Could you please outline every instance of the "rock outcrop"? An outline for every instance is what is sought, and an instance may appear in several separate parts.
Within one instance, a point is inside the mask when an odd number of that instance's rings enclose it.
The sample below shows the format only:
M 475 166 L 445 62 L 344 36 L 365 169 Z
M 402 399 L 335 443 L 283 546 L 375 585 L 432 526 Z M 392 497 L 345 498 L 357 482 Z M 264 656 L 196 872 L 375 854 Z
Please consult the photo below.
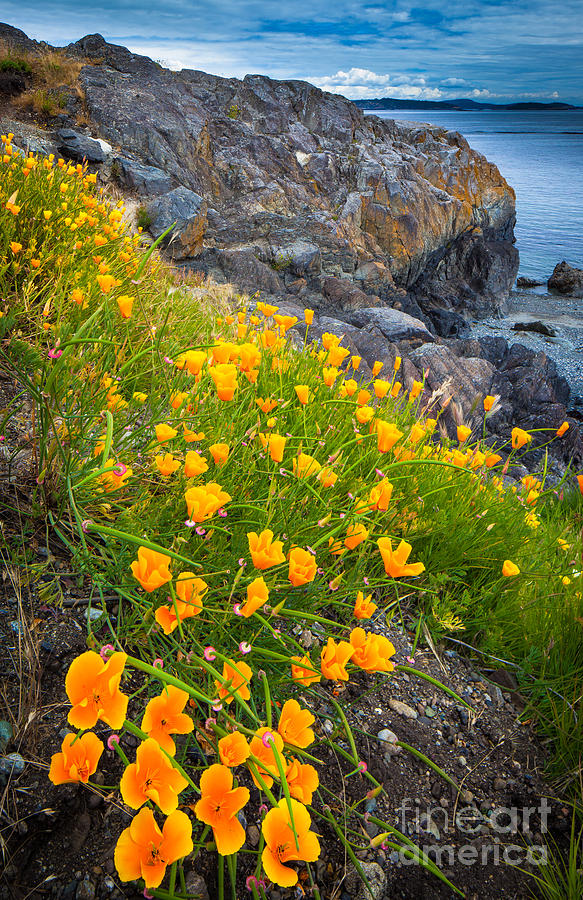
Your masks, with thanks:
M 562 294 L 578 297 L 583 297 L 583 270 L 572 267 L 565 261 L 557 264 L 548 282 L 548 288 Z

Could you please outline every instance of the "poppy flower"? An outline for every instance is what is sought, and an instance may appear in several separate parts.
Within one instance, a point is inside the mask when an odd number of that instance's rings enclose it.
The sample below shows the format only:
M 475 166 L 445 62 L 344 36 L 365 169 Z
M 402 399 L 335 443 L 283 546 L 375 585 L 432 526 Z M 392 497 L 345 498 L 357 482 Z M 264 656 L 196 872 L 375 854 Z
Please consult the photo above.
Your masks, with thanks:
M 488 454 L 485 458 L 484 462 L 487 467 L 490 468 L 496 465 L 500 461 L 502 457 L 497 454 Z
M 323 487 L 329 487 L 334 485 L 338 479 L 338 476 L 331 467 L 323 467 L 319 472 L 316 479 L 320 482 Z
M 354 653 L 354 648 L 350 643 L 343 641 L 336 643 L 332 638 L 328 638 L 327 645 L 321 650 L 321 671 L 323 676 L 328 679 L 336 681 L 343 680 L 348 680 L 348 675 L 345 666 Z
M 182 391 L 172 392 L 169 402 L 173 410 L 178 410 L 187 398 L 188 397 L 188 393 Z
M 289 564 L 288 579 L 295 588 L 313 581 L 317 568 L 315 557 L 307 551 L 297 547 L 290 550 L 289 559 Z
M 350 550 L 354 549 L 368 537 L 369 532 L 363 523 L 357 523 L 349 524 L 347 531 L 347 535 L 344 541 L 344 545 Z
M 378 399 L 382 399 L 386 396 L 389 391 L 391 386 L 390 382 L 382 379 L 378 379 L 373 382 L 373 387 L 375 395 Z
M 390 539 L 385 537 L 378 540 L 377 544 L 381 553 L 386 573 L 394 578 L 406 576 L 416 576 L 420 574 L 425 570 L 425 566 L 421 563 L 407 564 L 407 560 L 411 552 L 412 548 L 410 544 L 402 539 L 394 552 L 392 548 L 392 543 Z
M 514 449 L 521 449 L 525 445 L 532 441 L 532 435 L 520 428 L 516 427 L 512 429 L 511 435 L 512 447 Z
M 566 421 L 565 420 L 557 430 L 556 432 L 556 436 L 561 437 L 564 435 L 569 428 L 569 422 Z
M 193 450 L 186 453 L 184 469 L 185 475 L 188 478 L 193 478 L 202 474 L 208 470 L 207 459 L 196 451 Z M 194 432 L 190 432 L 190 434 L 195 434 Z M 185 439 L 187 439 L 185 434 Z M 197 438 L 192 438 L 193 440 Z
M 84 296 L 81 290 L 74 288 L 71 294 L 71 300 L 78 305 L 82 304 L 84 300 Z
M 374 486 L 371 489 L 369 493 L 369 499 L 372 509 L 386 511 L 392 496 L 393 486 L 386 478 L 384 478 Z
M 287 767 L 285 773 L 286 780 L 292 797 L 304 804 L 311 804 L 313 794 L 319 785 L 319 778 L 316 770 L 311 764 L 303 764 L 294 758 L 292 758 Z
M 394 424 L 380 419 L 376 421 L 377 443 L 378 450 L 383 453 L 390 451 L 392 448 L 403 435 Z
M 237 386 L 237 369 L 235 365 L 230 362 L 225 364 L 219 364 L 209 368 L 209 373 L 215 385 L 219 399 L 223 401 L 232 401 Z
M 247 619 L 268 601 L 269 591 L 266 583 L 262 577 L 258 577 L 247 586 L 247 598 L 244 604 L 240 605 L 239 614 Z
M 295 385 L 294 389 L 298 399 L 302 405 L 306 405 L 308 403 L 309 395 L 309 389 L 308 385 Z
M 191 375 L 200 377 L 201 370 L 204 364 L 207 360 L 207 353 L 204 351 L 189 350 L 177 357 L 175 364 L 180 370 L 186 367 L 188 371 Z
M 273 532 L 268 529 L 264 529 L 259 535 L 255 532 L 249 532 L 247 536 L 251 555 L 254 567 L 258 569 L 263 570 L 285 562 L 285 557 L 282 551 L 283 545 L 283 541 L 273 541 Z
M 183 712 L 189 697 L 188 693 L 172 685 L 167 685 L 159 696 L 150 699 L 146 706 L 140 727 L 147 735 L 158 743 L 160 747 L 172 756 L 176 753 L 176 746 L 170 734 L 187 734 L 193 731 L 194 725 L 192 718 Z
M 419 381 L 414 380 L 409 394 L 409 399 L 412 400 L 416 399 L 420 395 L 423 390 L 423 383 Z
M 191 572 L 183 572 L 177 577 L 176 590 L 178 597 L 173 603 L 158 608 L 155 613 L 155 619 L 161 626 L 166 635 L 172 633 L 177 627 L 179 621 L 198 615 L 203 609 L 202 599 L 209 588 L 205 581 L 197 577 Z
M 466 426 L 460 425 L 457 428 L 457 438 L 460 443 L 464 443 L 468 439 L 471 434 L 471 428 Z
M 314 310 L 310 309 L 305 309 L 304 312 L 304 320 L 305 322 L 308 326 L 312 324 L 314 315 Z
M 576 477 L 578 484 L 580 492 L 583 496 L 583 475 L 577 475 Z
M 267 877 L 274 883 L 283 887 L 293 887 L 298 881 L 298 873 L 284 863 L 301 860 L 307 862 L 314 862 L 320 855 L 320 845 L 316 834 L 310 830 L 311 818 L 305 806 L 295 799 L 291 798 L 291 814 L 293 818 L 293 827 L 290 817 L 290 811 L 285 797 L 279 801 L 278 806 L 268 811 L 262 823 L 262 831 L 266 845 L 262 854 L 262 864 Z
M 367 406 L 363 406 L 356 409 L 355 415 L 357 420 L 360 424 L 365 424 L 371 420 L 375 416 L 375 411 L 373 407 Z
M 100 275 L 97 275 L 97 281 L 101 290 L 105 294 L 109 294 L 112 288 L 115 284 L 115 278 L 108 274 L 104 274 Z
M 321 681 L 321 676 L 319 672 L 315 671 L 310 659 L 306 654 L 302 657 L 296 656 L 291 657 L 291 675 L 294 682 L 303 686 L 309 686 L 313 683 L 317 683 Z
M 270 457 L 275 462 L 281 463 L 283 460 L 285 444 L 286 444 L 287 438 L 281 435 L 273 433 L 274 434 L 269 435 L 268 442 Z
M 78 738 L 75 734 L 67 734 L 62 743 L 61 752 L 57 753 L 52 756 L 48 778 L 55 785 L 72 782 L 78 782 L 87 783 L 90 776 L 96 771 L 104 746 L 102 742 L 93 732 L 89 731 Z
M 384 636 L 372 633 L 367 633 L 359 627 L 352 630 L 350 637 L 350 643 L 354 649 L 351 662 L 368 672 L 393 672 L 394 666 L 389 658 L 395 654 L 395 649 L 392 643 Z
M 256 403 L 259 407 L 263 413 L 268 414 L 274 410 L 277 406 L 277 401 L 269 398 L 262 399 L 264 398 L 260 397 L 256 399 Z
M 416 422 L 413 425 L 407 439 L 409 443 L 415 444 L 424 438 L 426 433 L 424 428 Z
M 126 715 L 128 698 L 119 691 L 119 686 L 127 658 L 126 653 L 116 652 L 105 661 L 94 651 L 87 651 L 72 661 L 65 679 L 65 689 L 72 706 L 68 716 L 69 722 L 75 727 L 81 729 L 93 728 L 99 718 L 113 729 L 122 728 Z
M 251 343 L 244 343 L 238 346 L 240 361 L 240 367 L 243 372 L 248 372 L 259 367 L 261 360 L 261 353 L 257 346 Z
M 383 367 L 384 363 L 378 360 L 374 362 L 372 369 L 372 374 L 375 379 L 378 374 L 379 374 Z
M 338 375 L 338 369 L 335 367 L 325 367 L 322 371 L 323 380 L 327 387 L 332 387 Z
M 133 470 L 120 464 L 116 464 L 116 462 L 112 457 L 106 461 L 105 468 L 110 468 L 110 471 L 103 472 L 99 477 L 99 481 L 103 485 L 103 489 L 108 493 L 123 488 L 126 482 L 133 474 Z M 106 444 L 101 444 L 101 453 Z M 95 451 L 93 455 L 98 455 Z
M 199 820 L 212 827 L 214 837 L 218 853 L 223 856 L 228 856 L 239 851 L 245 842 L 245 831 L 236 815 L 249 801 L 249 790 L 244 787 L 233 788 L 233 774 L 227 766 L 215 764 L 204 770 L 200 780 L 201 797 L 194 807 L 195 814 Z
M 170 557 L 164 554 L 143 546 L 138 549 L 138 560 L 133 561 L 130 567 L 133 574 L 145 591 L 152 592 L 162 585 L 170 581 L 172 577 L 169 569 Z
M 213 458 L 215 465 L 219 466 L 225 464 L 228 458 L 230 449 L 228 444 L 224 443 L 217 443 L 210 445 L 209 450 Z
M 336 345 L 329 349 L 327 360 L 328 365 L 334 367 L 339 367 L 350 352 L 349 349 Z
M 301 453 L 293 460 L 292 465 L 293 474 L 300 478 L 306 478 L 319 472 L 321 468 L 321 464 L 313 457 L 308 454 Z
M 483 405 L 485 412 L 489 412 L 492 408 L 495 402 L 496 398 L 491 395 L 484 396 Z
M 276 751 L 283 761 L 283 740 L 279 732 L 272 732 L 268 727 L 261 727 L 255 734 L 250 743 L 250 755 L 257 759 L 252 761 L 268 789 L 273 785 L 274 776 L 278 777 L 279 771 L 275 755 Z M 253 780 L 257 787 L 262 788 L 252 769 L 250 769 Z M 270 740 L 266 740 L 267 736 L 270 736 Z
M 178 795 L 189 783 L 172 764 L 155 739 L 149 738 L 140 744 L 137 750 L 135 763 L 126 766 L 120 782 L 120 789 L 124 802 L 136 810 L 149 800 L 156 804 L 164 814 L 168 815 L 178 807 Z
M 114 860 L 117 871 L 122 881 L 132 881 L 140 878 L 144 880 L 146 888 L 157 888 L 164 878 L 167 866 L 193 852 L 192 827 L 190 820 L 186 814 L 177 810 L 170 814 L 166 820 L 161 831 L 150 808 L 143 808 L 133 819 L 129 827 L 122 832 L 115 848 Z
M 232 500 L 232 498 L 227 492 L 223 491 L 220 485 L 216 483 L 208 483 L 202 486 L 196 486 L 187 490 L 184 495 L 186 500 L 188 513 L 190 520 L 198 523 L 204 521 L 209 518 L 219 509 Z
M 131 315 L 133 305 L 135 301 L 135 297 L 127 295 L 121 295 L 116 298 L 119 310 L 123 318 L 128 319 Z
M 248 700 L 250 696 L 249 683 L 252 677 L 253 673 L 248 664 L 242 661 L 225 660 L 223 666 L 222 681 L 215 679 L 215 683 L 220 701 L 229 704 L 235 699 L 235 695 L 244 700 Z
M 372 602 L 370 594 L 365 599 L 363 592 L 358 591 L 353 612 L 356 619 L 370 619 L 373 614 L 377 609 L 377 605 Z
M 161 475 L 168 476 L 174 473 L 180 466 L 179 460 L 176 460 L 170 452 L 163 455 L 157 455 L 155 458 L 155 463 Z
M 176 436 L 178 432 L 166 423 L 161 423 L 157 425 L 156 424 L 155 429 L 156 439 L 161 443 L 165 442 L 172 439 Z
M 342 387 L 345 393 L 348 397 L 352 397 L 355 393 L 358 387 L 357 382 L 353 379 L 346 379 L 343 383 Z
M 315 739 L 313 730 L 309 727 L 316 721 L 314 715 L 307 710 L 302 708 L 296 699 L 289 699 L 285 703 L 281 711 L 278 727 L 278 732 L 286 743 L 297 747 L 303 749 L 309 746 Z
M 221 762 L 224 766 L 233 767 L 237 766 L 246 761 L 250 753 L 250 747 L 244 735 L 237 731 L 235 731 L 219 740 L 218 745 L 219 754 Z
M 502 573 L 504 577 L 512 577 L 520 574 L 520 569 L 516 564 L 509 560 L 505 560 L 502 569 Z

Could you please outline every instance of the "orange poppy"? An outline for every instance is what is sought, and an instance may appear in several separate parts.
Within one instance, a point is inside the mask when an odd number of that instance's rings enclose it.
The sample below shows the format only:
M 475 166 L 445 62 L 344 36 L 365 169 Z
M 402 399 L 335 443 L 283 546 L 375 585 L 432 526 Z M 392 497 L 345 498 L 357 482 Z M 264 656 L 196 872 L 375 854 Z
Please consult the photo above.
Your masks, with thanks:
M 137 750 L 135 763 L 126 766 L 120 782 L 120 789 L 124 802 L 136 810 L 149 800 L 156 804 L 164 814 L 168 815 L 178 807 L 178 795 L 189 783 L 172 764 L 167 756 L 161 749 L 157 741 L 152 738 L 148 738 L 140 744 Z
M 250 760 L 269 789 L 273 783 L 273 776 L 278 777 L 279 771 L 275 753 L 279 754 L 283 765 L 283 740 L 280 734 L 272 731 L 266 727 L 261 727 L 255 734 L 250 743 L 250 754 L 256 759 Z M 256 787 L 261 788 L 261 784 L 255 776 L 253 769 L 249 769 Z M 271 735 L 271 741 L 264 740 L 266 735 Z
M 50 769 L 48 775 L 50 781 L 56 785 L 72 782 L 78 782 L 87 783 L 90 776 L 96 771 L 104 746 L 101 740 L 92 732 L 88 732 L 79 737 L 74 734 L 67 734 L 62 743 L 61 752 L 54 754 L 51 759 Z
M 390 451 L 391 449 L 402 436 L 402 434 L 394 424 L 379 419 L 376 423 L 377 439 L 377 446 L 379 451 L 383 453 Z
M 313 457 L 308 454 L 303 453 L 299 453 L 297 458 L 293 460 L 292 465 L 293 474 L 300 478 L 308 477 L 319 472 L 321 468 L 321 464 Z
M 350 353 L 349 349 L 337 345 L 331 347 L 328 353 L 327 362 L 329 366 L 336 367 L 340 366 L 346 357 Z
M 296 547 L 290 551 L 289 558 L 289 564 L 288 579 L 295 588 L 313 581 L 317 569 L 316 558 L 306 550 Z
M 372 509 L 386 511 L 392 496 L 393 486 L 386 478 L 384 478 L 374 486 L 369 493 L 369 499 Z
M 269 591 L 266 583 L 262 577 L 258 577 L 247 586 L 247 598 L 244 604 L 240 605 L 239 614 L 247 619 L 268 601 Z
M 377 544 L 381 553 L 386 573 L 391 577 L 396 578 L 406 576 L 416 576 L 420 574 L 425 570 L 425 566 L 421 563 L 407 564 L 407 560 L 412 550 L 412 546 L 402 539 L 394 552 L 392 548 L 392 543 L 390 539 L 385 537 L 378 540 Z
M 355 414 L 357 421 L 361 424 L 365 424 L 371 421 L 375 414 L 375 408 L 368 406 L 362 406 L 357 409 Z
M 264 529 L 259 535 L 255 532 L 251 532 L 247 533 L 249 547 L 254 567 L 258 569 L 263 570 L 285 562 L 285 557 L 282 551 L 283 545 L 283 541 L 273 541 L 273 532 L 268 529 Z
M 495 397 L 491 395 L 487 395 L 483 401 L 483 406 L 485 411 L 488 412 L 491 410 L 495 402 Z
M 233 788 L 233 774 L 227 766 L 215 764 L 204 770 L 200 781 L 201 797 L 194 807 L 195 814 L 199 820 L 212 827 L 218 854 L 225 856 L 238 852 L 245 842 L 245 831 L 236 815 L 249 801 L 249 790 L 244 787 Z
M 180 369 L 186 367 L 191 375 L 200 376 L 202 368 L 207 359 L 207 353 L 204 351 L 189 350 L 177 357 L 174 364 Z
M 331 467 L 324 467 L 318 472 L 317 478 L 323 487 L 329 487 L 334 485 L 338 479 L 338 476 Z
M 177 810 L 168 816 L 161 831 L 150 808 L 143 808 L 133 819 L 129 827 L 122 832 L 115 848 L 114 860 L 117 871 L 122 881 L 132 881 L 142 877 L 147 888 L 157 888 L 164 878 L 167 866 L 193 852 L 192 827 L 190 820 L 186 814 Z
M 185 492 L 185 498 L 189 517 L 192 521 L 201 522 L 212 516 L 219 509 L 232 500 L 232 498 L 227 492 L 223 491 L 220 485 L 216 483 L 208 483 L 204 485 L 192 487 Z
M 423 390 L 423 383 L 419 381 L 414 380 L 409 394 L 409 399 L 412 400 L 416 399 L 421 393 Z
M 391 385 L 389 381 L 378 379 L 373 382 L 373 387 L 375 394 L 378 399 L 384 399 L 390 389 Z
M 294 389 L 298 399 L 302 405 L 306 405 L 308 403 L 309 395 L 309 389 L 308 385 L 295 385 Z
M 173 428 L 165 423 L 161 423 L 157 425 L 156 424 L 155 429 L 156 439 L 161 443 L 165 442 L 174 438 L 179 433 Z
M 290 811 L 285 797 L 279 801 L 278 806 L 268 811 L 262 823 L 262 831 L 266 845 L 262 854 L 262 864 L 268 878 L 274 883 L 283 887 L 292 887 L 298 882 L 298 873 L 284 863 L 301 860 L 313 863 L 320 855 L 320 845 L 316 834 L 310 830 L 311 818 L 305 806 L 293 798 L 291 800 L 291 814 L 293 818 L 293 827 L 290 818 Z
M 156 455 L 155 459 L 155 463 L 161 475 L 168 476 L 174 473 L 180 466 L 179 460 L 176 460 L 170 452 L 163 455 Z
M 460 425 L 457 428 L 457 437 L 459 442 L 463 443 L 470 437 L 471 433 L 471 428 L 466 426 Z
M 284 450 L 287 438 L 275 433 L 269 436 L 268 441 L 269 451 L 271 459 L 275 462 L 281 463 L 283 460 Z
M 204 431 L 198 433 L 193 430 L 189 429 L 186 424 L 183 423 L 183 428 L 184 440 L 188 443 L 196 441 L 202 441 L 205 437 Z M 187 458 L 188 460 L 188 453 Z
M 260 408 L 263 413 L 268 414 L 274 410 L 277 406 L 277 401 L 269 398 L 262 399 L 264 398 L 260 397 L 256 399 L 256 403 Z
M 231 363 L 225 363 L 209 368 L 209 373 L 215 385 L 219 399 L 223 401 L 229 401 L 233 399 L 234 393 L 237 387 L 237 369 L 235 365 Z
M 131 315 L 132 309 L 135 299 L 133 296 L 125 295 L 121 295 L 116 298 L 117 300 L 118 307 L 123 318 L 129 318 Z
M 242 371 L 249 372 L 258 368 L 261 362 L 261 352 L 253 343 L 244 343 L 238 346 L 240 361 L 240 367 Z
M 348 680 L 348 675 L 345 666 L 352 656 L 354 652 L 354 648 L 350 643 L 343 641 L 335 642 L 332 638 L 328 638 L 327 645 L 321 650 L 321 670 L 324 677 L 330 680 Z
M 228 444 L 224 443 L 217 443 L 210 445 L 209 450 L 213 458 L 215 465 L 224 465 L 228 458 L 230 449 Z
M 338 375 L 338 369 L 335 367 L 325 367 L 322 371 L 323 380 L 327 387 L 332 387 Z
M 353 613 L 357 619 L 370 619 L 373 614 L 377 609 L 377 605 L 372 602 L 370 594 L 365 599 L 363 592 L 358 591 Z
M 532 435 L 520 428 L 516 427 L 512 429 L 511 435 L 512 447 L 514 449 L 521 449 L 525 445 L 532 441 Z
M 307 804 L 311 804 L 313 794 L 319 785 L 319 778 L 316 770 L 311 764 L 303 764 L 294 758 L 292 758 L 287 767 L 285 774 L 291 796 L 302 803 Z
M 170 557 L 166 555 L 146 547 L 141 546 L 138 551 L 138 559 L 132 562 L 130 567 L 133 574 L 145 591 L 151 592 L 170 581 L 172 577 L 169 569 Z
M 225 660 L 223 666 L 222 681 L 215 680 L 215 685 L 217 689 L 220 700 L 225 703 L 230 704 L 235 699 L 235 695 L 244 700 L 248 700 L 250 697 L 249 683 L 253 673 L 250 667 L 244 661 Z
M 158 742 L 161 748 L 174 757 L 177 748 L 170 734 L 187 734 L 193 731 L 194 725 L 192 718 L 183 712 L 185 706 L 189 698 L 188 693 L 172 685 L 167 685 L 159 696 L 150 699 L 146 706 L 140 727 L 148 736 Z
M 556 436 L 561 437 L 566 433 L 570 426 L 568 421 L 564 421 L 561 425 L 557 430 L 556 432 Z
M 198 578 L 191 572 L 182 572 L 178 577 L 176 587 L 178 598 L 172 603 L 158 608 L 155 613 L 155 619 L 161 626 L 166 635 L 172 633 L 178 625 L 178 621 L 198 615 L 203 610 L 202 598 L 208 590 L 208 585 L 203 580 Z
M 192 478 L 202 474 L 208 470 L 208 466 L 205 457 L 204 457 L 196 451 L 192 450 L 186 453 L 184 470 L 186 478 Z M 185 433 L 185 440 L 189 440 Z M 191 440 L 196 440 L 194 436 Z M 189 433 L 193 435 L 194 431 Z
M 505 560 L 502 569 L 502 573 L 504 577 L 513 577 L 520 574 L 520 569 L 516 564 L 509 560 Z
M 426 433 L 424 428 L 420 425 L 418 423 L 414 423 L 412 427 L 409 435 L 407 441 L 414 444 L 419 442 L 423 438 L 424 438 Z
M 395 648 L 387 638 L 381 635 L 366 632 L 359 627 L 352 630 L 350 637 L 350 642 L 354 649 L 351 662 L 368 672 L 391 672 L 395 668 L 389 658 L 395 653 Z
M 344 541 L 344 545 L 350 550 L 354 549 L 368 537 L 369 532 L 363 523 L 357 523 L 352 523 L 348 526 L 347 535 Z
M 286 743 L 303 749 L 309 746 L 315 739 L 313 730 L 309 727 L 315 722 L 315 718 L 313 714 L 307 710 L 302 708 L 296 699 L 288 699 L 283 706 L 280 716 L 278 727 L 278 732 Z
M 119 691 L 119 686 L 127 658 L 125 653 L 115 652 L 105 661 L 95 651 L 87 651 L 74 659 L 70 666 L 65 679 L 65 689 L 72 706 L 68 716 L 69 722 L 75 727 L 81 729 L 93 728 L 99 718 L 113 729 L 122 728 L 126 715 L 128 698 Z
M 250 753 L 250 747 L 244 735 L 237 731 L 235 731 L 219 740 L 218 745 L 219 754 L 222 764 L 229 767 L 234 767 L 241 764 L 246 761 Z
M 314 314 L 314 310 L 310 309 L 304 309 L 304 320 L 307 325 L 311 325 L 313 321 Z
M 295 656 L 291 658 L 291 670 L 292 678 L 295 682 L 304 686 L 309 686 L 310 684 L 320 682 L 321 676 L 314 668 L 309 657 L 305 654 L 303 657 Z
M 383 367 L 384 363 L 380 361 L 375 361 L 372 368 L 372 374 L 376 379 L 376 377 L 380 372 Z

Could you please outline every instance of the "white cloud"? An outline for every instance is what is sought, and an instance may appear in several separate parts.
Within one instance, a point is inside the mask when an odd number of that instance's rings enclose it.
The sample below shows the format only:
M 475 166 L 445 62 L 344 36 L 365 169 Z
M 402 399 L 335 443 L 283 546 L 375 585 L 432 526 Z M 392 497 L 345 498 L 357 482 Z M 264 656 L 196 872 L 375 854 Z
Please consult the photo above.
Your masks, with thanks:
M 363 68 L 354 67 L 347 71 L 340 70 L 333 75 L 318 78 L 312 77 L 308 79 L 314 84 L 324 90 L 333 93 L 339 93 L 351 99 L 363 99 L 384 96 L 391 96 L 398 99 L 425 99 L 436 100 L 442 98 L 442 91 L 436 87 L 429 87 L 424 76 L 419 75 L 413 76 L 402 74 L 382 74 Z

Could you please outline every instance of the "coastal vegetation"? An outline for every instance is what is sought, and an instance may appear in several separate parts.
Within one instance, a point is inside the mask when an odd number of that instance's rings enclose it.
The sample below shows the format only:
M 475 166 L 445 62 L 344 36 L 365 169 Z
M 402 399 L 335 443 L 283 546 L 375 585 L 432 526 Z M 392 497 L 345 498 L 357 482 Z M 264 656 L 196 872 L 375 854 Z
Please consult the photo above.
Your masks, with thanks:
M 332 332 L 311 341 L 312 309 L 300 321 L 259 300 L 184 283 L 127 225 L 122 202 L 108 200 L 84 165 L 17 153 L 8 134 L 2 137 L 0 172 L 0 361 L 12 394 L 0 420 L 2 452 L 9 469 L 24 444 L 30 469 L 30 526 L 55 534 L 90 587 L 87 649 L 72 662 L 65 679 L 71 729 L 45 764 L 53 784 L 80 782 L 105 791 L 94 778 L 106 746 L 119 756 L 121 799 L 136 815 L 117 839 L 115 862 L 121 881 L 139 881 L 151 897 L 184 897 L 183 857 L 215 852 L 218 896 L 234 895 L 241 878 L 255 900 L 266 897 L 267 884 L 294 887 L 300 878 L 319 895 L 314 871 L 323 840 L 336 841 L 366 881 L 358 853 L 372 843 L 401 850 L 444 881 L 440 869 L 391 823 L 380 819 L 378 835 L 367 837 L 367 802 L 384 791 L 361 758 L 362 735 L 348 725 L 341 696 L 351 678 L 386 679 L 386 694 L 401 676 L 422 677 L 411 661 L 397 664 L 385 624 L 398 621 L 415 633 L 415 641 L 457 639 L 514 668 L 531 715 L 553 747 L 552 773 L 580 809 L 582 596 L 580 547 L 583 476 L 568 470 L 561 482 L 549 482 L 543 451 L 540 472 L 521 474 L 533 434 L 515 427 L 497 447 L 485 442 L 485 421 L 499 402 L 496 396 L 475 397 L 484 414 L 478 434 L 460 419 L 455 441 L 448 438 L 435 397 L 425 398 L 421 381 L 404 390 L 398 358 L 391 372 L 375 363 L 372 380 L 359 377 L 360 362 Z M 327 784 L 326 747 L 343 761 L 345 779 L 359 779 L 359 798 L 344 804 Z M 3 528 L 6 553 L 25 555 L 19 518 L 7 503 Z M 241 812 L 262 819 L 258 846 L 247 849 Z M 329 733 L 317 725 L 314 711 L 323 698 L 333 711 Z M 568 423 L 539 430 L 548 443 L 563 439 Z M 119 740 L 126 734 L 138 740 L 130 756 Z M 320 636 L 310 647 L 301 638 L 308 627 Z

